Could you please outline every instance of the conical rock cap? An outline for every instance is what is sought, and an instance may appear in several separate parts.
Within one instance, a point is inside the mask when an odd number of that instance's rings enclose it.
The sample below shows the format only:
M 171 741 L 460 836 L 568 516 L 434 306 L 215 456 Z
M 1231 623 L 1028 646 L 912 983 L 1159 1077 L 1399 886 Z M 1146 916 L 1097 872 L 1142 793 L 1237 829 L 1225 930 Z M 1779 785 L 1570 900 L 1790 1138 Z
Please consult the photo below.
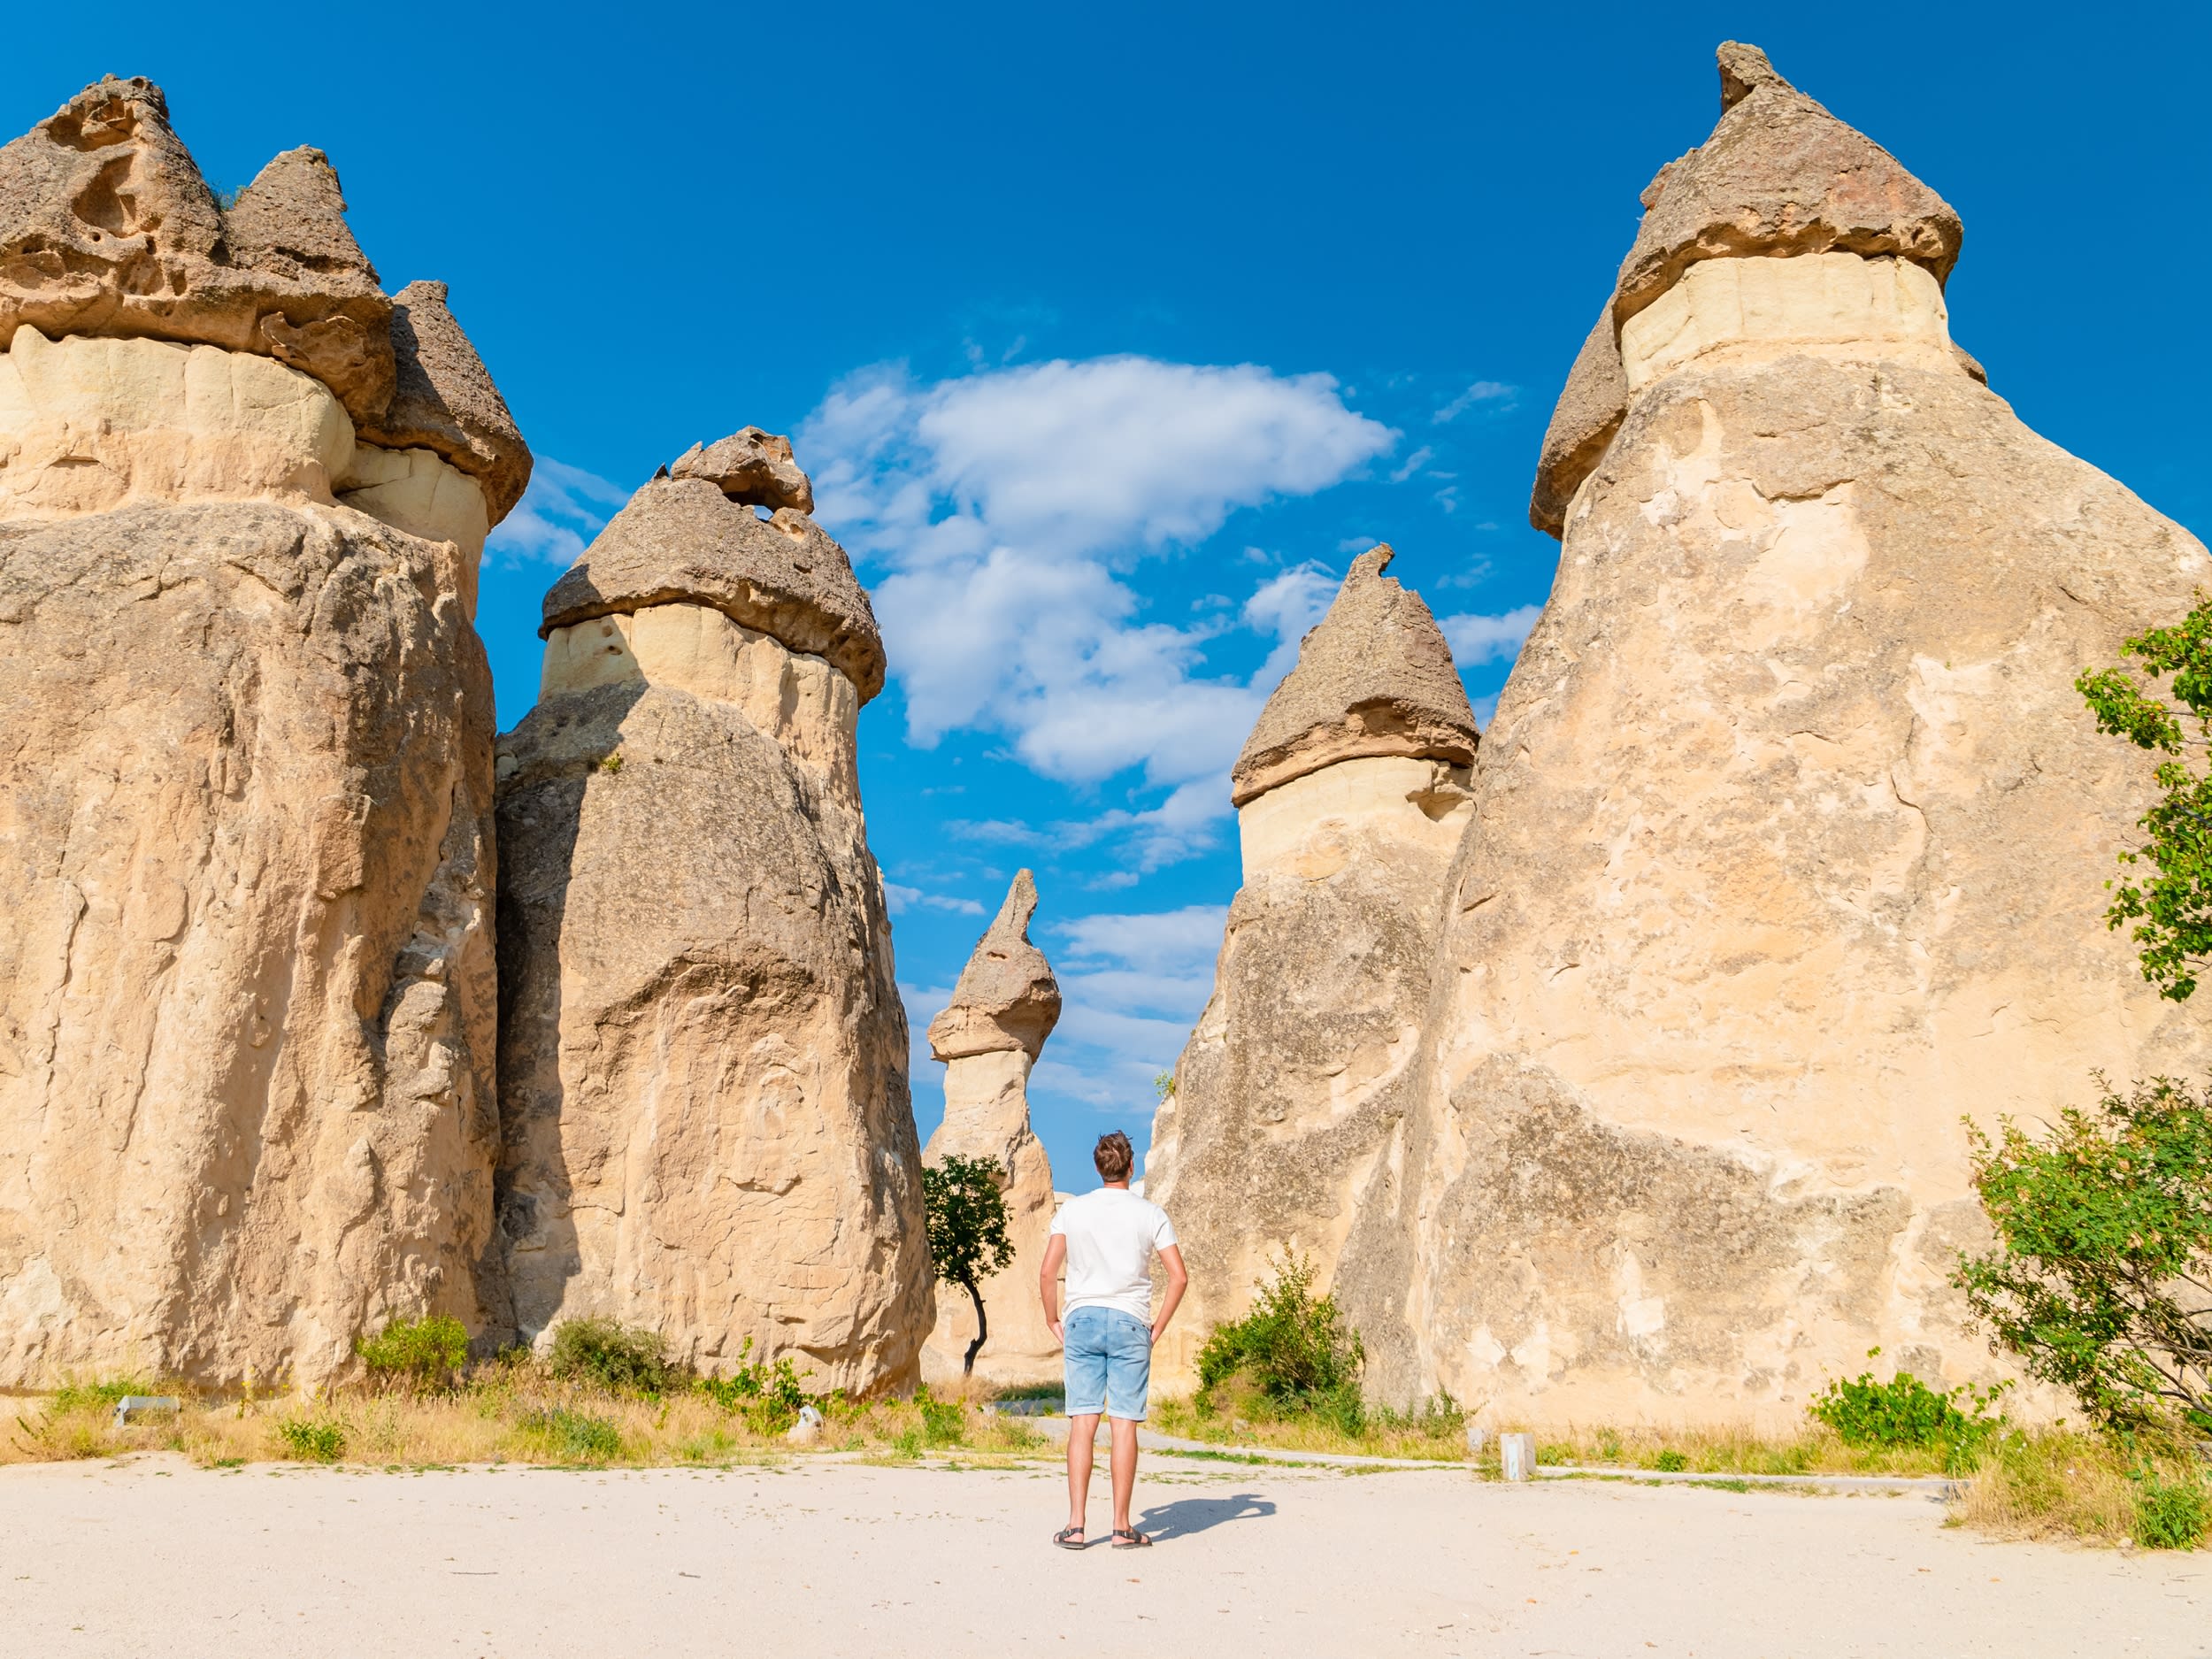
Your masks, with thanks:
M 934 1056 L 941 1061 L 994 1051 L 1025 1050 L 1033 1062 L 1058 1018 L 1062 1005 L 1061 993 L 1048 961 L 1026 933 L 1039 901 L 1032 872 L 1025 868 L 1017 874 L 996 918 L 978 943 L 956 984 L 951 1002 L 932 1022 L 926 1032 Z
M 1382 573 L 1395 555 L 1388 545 L 1379 545 L 1358 557 L 1327 614 L 1301 641 L 1297 664 L 1271 695 L 1232 772 L 1232 803 L 1240 807 L 1271 788 L 1342 760 L 1367 757 L 1402 756 L 1471 764 L 1479 741 L 1474 715 L 1446 641 L 1420 595 Z
M 449 308 L 446 283 L 418 280 L 394 296 L 390 332 L 396 368 L 396 388 L 382 418 L 362 429 L 363 439 L 387 448 L 426 448 L 480 483 L 493 524 L 505 518 L 523 494 L 533 469 L 533 457 L 489 373 Z
M 853 680 L 864 703 L 883 688 L 887 663 L 872 607 L 843 549 L 803 512 L 784 506 L 766 520 L 705 477 L 662 477 L 645 484 L 545 595 L 540 634 L 596 617 L 668 603 L 692 603 L 718 608 L 742 625 L 771 634 L 792 650 L 823 657 Z
M 358 426 L 383 413 L 395 385 L 388 302 L 346 227 L 335 175 L 318 151 L 296 150 L 278 157 L 242 198 L 239 223 L 232 227 L 169 121 L 165 97 L 150 81 L 110 77 L 89 87 L 28 133 L 0 148 L 0 349 L 26 325 L 46 335 L 158 339 L 270 356 L 326 383 Z
M 1672 287 L 1691 265 L 1705 259 L 1839 252 L 1909 258 L 1945 281 L 1958 255 L 1963 230 L 1956 211 L 1891 154 L 1789 84 L 1755 46 L 1728 41 L 1717 50 L 1724 113 L 1706 142 L 1662 169 L 1641 195 L 1646 213 L 1605 311 L 1578 356 L 1544 439 L 1530 511 L 1534 526 L 1558 536 L 1573 491 L 1599 463 L 1625 410 L 1629 394 L 1617 349 L 1621 326 Z

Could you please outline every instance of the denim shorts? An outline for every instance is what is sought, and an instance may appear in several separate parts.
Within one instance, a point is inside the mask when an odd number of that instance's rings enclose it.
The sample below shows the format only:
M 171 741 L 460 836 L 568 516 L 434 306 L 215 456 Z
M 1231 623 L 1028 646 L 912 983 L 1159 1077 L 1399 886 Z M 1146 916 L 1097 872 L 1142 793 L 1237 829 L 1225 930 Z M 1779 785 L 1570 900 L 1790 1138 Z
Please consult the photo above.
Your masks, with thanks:
M 1076 1309 L 1064 1320 L 1065 1409 L 1070 1417 L 1102 1414 L 1140 1422 L 1146 1418 L 1151 1353 L 1149 1325 L 1121 1310 L 1094 1305 Z

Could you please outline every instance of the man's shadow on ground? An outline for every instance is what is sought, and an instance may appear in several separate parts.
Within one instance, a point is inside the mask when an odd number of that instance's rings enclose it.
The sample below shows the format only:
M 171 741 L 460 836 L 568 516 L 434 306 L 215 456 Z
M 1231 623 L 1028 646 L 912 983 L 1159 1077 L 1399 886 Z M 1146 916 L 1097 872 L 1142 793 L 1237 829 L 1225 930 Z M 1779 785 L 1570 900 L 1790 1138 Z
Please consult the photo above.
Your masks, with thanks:
M 1274 1502 L 1249 1493 L 1228 1498 L 1189 1498 L 1148 1508 L 1138 1518 L 1136 1526 L 1159 1542 L 1195 1534 L 1231 1521 L 1272 1517 L 1278 1509 Z

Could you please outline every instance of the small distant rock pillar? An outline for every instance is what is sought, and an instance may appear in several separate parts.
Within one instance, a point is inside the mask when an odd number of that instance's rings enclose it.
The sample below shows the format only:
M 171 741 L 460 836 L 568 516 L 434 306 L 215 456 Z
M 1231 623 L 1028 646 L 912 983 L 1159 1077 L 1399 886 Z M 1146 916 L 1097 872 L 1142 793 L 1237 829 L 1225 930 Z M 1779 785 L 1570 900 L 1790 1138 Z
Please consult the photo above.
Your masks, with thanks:
M 1170 1386 L 1191 1384 L 1197 1349 L 1215 1324 L 1240 1316 L 1271 1257 L 1286 1248 L 1308 1256 L 1371 1351 L 1410 1351 L 1402 1294 L 1408 1267 L 1394 1228 L 1407 1073 L 1425 1014 L 1445 873 L 1471 818 L 1468 785 L 1478 741 L 1474 716 L 1440 631 L 1420 597 L 1385 574 L 1393 549 L 1379 545 L 1356 559 L 1327 616 L 1302 641 L 1298 664 L 1270 699 L 1231 776 L 1243 856 L 1243 884 L 1231 908 L 1211 998 L 1178 1064 L 1175 1092 L 1160 1106 L 1146 1164 L 1146 1193 L 1173 1218 L 1191 1276 L 1185 1310 L 1163 1340 L 1156 1366 Z
M 1048 1156 L 1031 1127 L 1025 1087 L 1033 1066 L 1059 1016 L 1062 997 L 1048 961 L 1026 934 L 1039 901 L 1031 871 L 1022 869 L 956 984 L 953 1001 L 932 1023 L 927 1034 L 935 1057 L 945 1064 L 946 1117 L 923 1152 L 925 1164 L 952 1154 L 989 1159 L 1001 1170 L 1015 1253 L 1012 1264 L 981 1285 L 988 1325 L 987 1339 L 975 1363 L 975 1378 L 1003 1386 L 1048 1380 L 1060 1375 L 1060 1349 L 1044 1322 L 1037 1283 L 1055 1202 Z M 964 1288 L 939 1286 L 937 1322 L 923 1355 L 925 1381 L 956 1380 L 977 1327 L 973 1308 Z

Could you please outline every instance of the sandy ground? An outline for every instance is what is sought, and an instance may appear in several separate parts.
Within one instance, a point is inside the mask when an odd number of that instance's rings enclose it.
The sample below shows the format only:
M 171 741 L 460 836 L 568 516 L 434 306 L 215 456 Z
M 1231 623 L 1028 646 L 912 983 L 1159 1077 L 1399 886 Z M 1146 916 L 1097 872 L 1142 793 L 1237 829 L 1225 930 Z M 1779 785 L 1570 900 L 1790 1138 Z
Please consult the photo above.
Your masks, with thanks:
M 200 1471 L 173 1457 L 0 1468 L 0 1653 L 10 1655 L 971 1655 L 1044 1653 L 1164 1655 L 1512 1655 L 1730 1658 L 1738 1655 L 2141 1655 L 2184 1659 L 2212 1655 L 2212 1558 L 1995 1543 L 1943 1526 L 1940 1508 L 1920 1499 L 1809 1497 L 1566 1481 L 1508 1488 L 1449 1471 L 1360 1474 L 1148 1462 L 1138 1506 L 1159 1542 L 1148 1552 L 1051 1549 L 1061 1477 L 1049 1467 L 994 1471 L 809 1463 L 724 1471 L 363 1472 L 281 1467 Z

